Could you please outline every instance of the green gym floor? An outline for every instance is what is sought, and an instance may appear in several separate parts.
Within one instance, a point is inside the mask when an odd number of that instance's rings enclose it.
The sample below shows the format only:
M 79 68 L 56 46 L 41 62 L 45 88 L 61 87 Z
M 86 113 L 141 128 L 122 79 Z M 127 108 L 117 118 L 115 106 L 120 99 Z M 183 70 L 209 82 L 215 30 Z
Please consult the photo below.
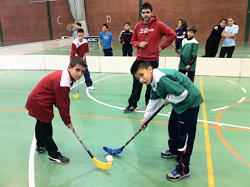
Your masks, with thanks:
M 233 54 L 233 58 L 250 58 L 250 52 L 249 54 L 250 48 L 250 42 L 238 42 L 236 45 L 235 50 Z M 59 55 L 70 55 L 71 50 L 71 46 L 66 46 L 64 47 L 58 48 L 50 50 L 43 51 L 41 52 L 31 53 L 28 55 L 32 54 L 39 55 L 52 55 L 50 54 Z M 102 52 L 99 48 L 99 44 L 97 43 L 89 43 L 89 47 L 90 51 L 88 54 L 88 55 L 93 56 L 103 56 L 103 50 Z M 162 51 L 161 50 L 160 56 L 176 56 L 176 53 L 171 45 L 169 47 Z M 121 44 L 117 42 L 114 42 L 114 56 L 122 56 Z M 205 55 L 205 42 L 199 42 L 199 49 L 198 56 L 201 56 Z M 216 57 L 219 57 L 219 54 L 221 46 L 220 46 L 217 53 Z M 133 55 L 136 55 L 136 50 L 134 47 L 134 50 Z
M 205 102 L 200 108 L 196 137 L 190 168 L 190 177 L 177 182 L 168 181 L 165 176 L 175 168 L 176 160 L 161 158 L 160 152 L 167 149 L 168 133 L 168 127 L 167 123 L 169 118 L 170 106 L 165 107 L 153 120 L 147 129 L 143 131 L 126 147 L 121 154 L 115 156 L 112 168 L 106 171 L 97 168 L 87 153 L 71 131 L 62 122 L 57 110 L 53 121 L 54 139 L 62 154 L 72 159 L 68 164 L 62 165 L 49 162 L 47 153 L 38 154 L 35 150 L 34 133 L 35 119 L 29 116 L 25 108 L 26 99 L 31 91 L 42 78 L 52 71 L 2 71 L 0 73 L 0 117 L 1 121 L 0 144 L 1 151 L 0 158 L 0 187 L 25 187 L 29 186 L 46 187 L 143 187 L 160 187 L 165 186 L 184 187 L 204 187 L 208 186 L 225 187 L 246 187 L 250 185 L 250 150 L 249 146 L 250 128 L 249 102 L 250 94 L 250 78 L 213 77 L 209 76 L 196 76 L 195 84 L 202 92 Z M 122 110 L 128 105 L 127 100 L 131 92 L 132 78 L 130 74 L 90 73 L 96 89 L 88 91 L 83 79 L 81 79 L 79 99 L 75 100 L 72 95 L 76 93 L 76 86 L 70 92 L 72 122 L 75 129 L 82 138 L 84 142 L 96 158 L 102 162 L 106 162 L 105 158 L 107 154 L 101 147 L 121 148 L 140 127 L 140 121 L 143 117 L 144 106 L 144 87 L 141 99 L 138 105 L 140 111 L 128 114 L 124 114 Z

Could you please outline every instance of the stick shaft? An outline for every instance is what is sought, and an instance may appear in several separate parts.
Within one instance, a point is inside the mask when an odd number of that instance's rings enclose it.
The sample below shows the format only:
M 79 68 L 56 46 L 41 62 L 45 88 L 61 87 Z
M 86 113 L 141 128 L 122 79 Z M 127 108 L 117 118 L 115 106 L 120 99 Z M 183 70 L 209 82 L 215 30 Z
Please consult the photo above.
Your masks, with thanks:
M 93 155 L 84 143 L 81 138 L 78 134 L 74 129 L 73 127 L 72 130 L 75 135 L 79 141 L 88 153 L 92 159 L 94 156 Z
M 165 105 L 164 103 L 154 114 L 150 117 L 144 125 L 148 125 L 149 122 L 160 112 Z M 142 131 L 140 128 L 123 146 L 122 147 L 123 150 L 136 136 Z
M 79 93 L 79 87 L 80 81 L 79 79 L 77 89 L 77 93 Z
M 139 129 L 126 143 L 122 146 L 122 150 L 123 149 L 136 137 L 141 131 L 141 129 Z
M 146 121 L 144 125 L 148 125 L 149 122 L 160 112 L 165 105 L 164 103 L 151 117 L 147 120 L 147 123 Z

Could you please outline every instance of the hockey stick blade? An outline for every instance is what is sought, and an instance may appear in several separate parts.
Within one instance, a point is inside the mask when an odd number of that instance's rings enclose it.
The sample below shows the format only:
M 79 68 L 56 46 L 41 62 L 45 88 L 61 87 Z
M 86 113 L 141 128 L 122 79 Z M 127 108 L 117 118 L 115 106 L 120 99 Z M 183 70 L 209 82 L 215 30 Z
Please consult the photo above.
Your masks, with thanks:
M 103 170 L 107 170 L 111 168 L 112 167 L 112 163 L 110 162 L 105 163 L 101 162 L 94 157 L 92 159 L 95 165 L 101 169 Z
M 78 93 L 75 95 L 73 95 L 74 100 L 75 99 L 78 99 L 79 94 Z
M 93 155 L 84 143 L 81 138 L 72 126 L 71 129 L 74 134 L 79 141 L 87 152 L 92 159 L 95 165 L 99 168 L 103 170 L 107 170 L 111 168 L 112 167 L 112 163 L 110 162 L 105 163 L 101 162 L 94 157 Z
M 103 148 L 107 153 L 112 154 L 120 154 L 123 150 L 123 148 L 119 148 L 115 149 L 109 148 L 105 146 Z
M 80 80 L 78 82 L 77 89 L 77 93 L 78 94 L 74 95 L 73 96 L 74 99 L 78 99 L 79 95 L 79 88 Z

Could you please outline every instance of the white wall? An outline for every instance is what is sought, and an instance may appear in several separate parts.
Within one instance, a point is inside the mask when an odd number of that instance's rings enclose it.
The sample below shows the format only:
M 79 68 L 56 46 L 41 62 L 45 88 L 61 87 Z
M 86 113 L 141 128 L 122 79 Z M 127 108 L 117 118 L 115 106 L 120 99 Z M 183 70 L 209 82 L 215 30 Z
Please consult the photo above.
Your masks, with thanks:
M 51 70 L 64 69 L 68 67 L 69 61 L 69 56 L 57 55 L 0 55 L 0 69 L 22 69 Z M 229 59 L 225 58 L 206 58 L 198 57 L 196 71 L 196 75 L 209 75 L 218 76 L 241 77 L 250 77 L 250 59 L 239 59 L 233 58 Z M 131 66 L 135 59 L 135 57 L 119 57 L 115 56 L 111 57 L 97 56 L 87 56 L 87 61 L 89 68 L 90 72 L 100 72 L 123 73 L 129 73 Z M 178 57 L 160 57 L 159 64 L 159 68 L 167 68 L 178 69 L 179 59 Z
M 59 48 L 64 46 L 71 45 L 73 39 L 71 38 L 68 38 L 64 39 L 53 40 L 38 42 L 23 44 L 8 46 L 4 47 L 0 47 L 0 55 L 20 55 L 29 53 L 40 52 L 46 50 L 54 49 L 55 48 Z

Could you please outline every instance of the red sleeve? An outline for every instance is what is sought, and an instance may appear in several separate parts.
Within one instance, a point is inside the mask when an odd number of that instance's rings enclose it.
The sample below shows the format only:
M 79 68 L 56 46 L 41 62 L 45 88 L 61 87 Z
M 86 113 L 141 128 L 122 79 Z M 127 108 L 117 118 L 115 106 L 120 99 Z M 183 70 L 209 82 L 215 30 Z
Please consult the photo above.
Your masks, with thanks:
M 138 41 L 137 32 L 137 26 L 135 26 L 133 36 L 132 34 L 132 38 L 131 42 L 132 40 L 132 45 L 137 48 L 139 47 L 140 42 Z
M 166 41 L 160 46 L 161 49 L 165 49 L 166 48 L 173 43 L 173 42 L 176 38 L 177 36 L 175 32 L 176 31 L 174 31 L 166 25 L 164 23 L 160 22 L 160 24 L 159 24 L 162 35 L 166 35 L 167 37 Z
M 71 123 L 70 112 L 70 100 L 69 96 L 70 88 L 68 87 L 60 87 L 60 86 L 55 88 L 55 95 L 56 105 L 59 111 L 60 115 L 62 119 L 66 126 L 67 125 Z
M 79 54 L 77 52 L 76 45 L 73 43 L 72 43 L 71 56 L 70 55 L 71 58 L 75 56 L 75 54 Z

